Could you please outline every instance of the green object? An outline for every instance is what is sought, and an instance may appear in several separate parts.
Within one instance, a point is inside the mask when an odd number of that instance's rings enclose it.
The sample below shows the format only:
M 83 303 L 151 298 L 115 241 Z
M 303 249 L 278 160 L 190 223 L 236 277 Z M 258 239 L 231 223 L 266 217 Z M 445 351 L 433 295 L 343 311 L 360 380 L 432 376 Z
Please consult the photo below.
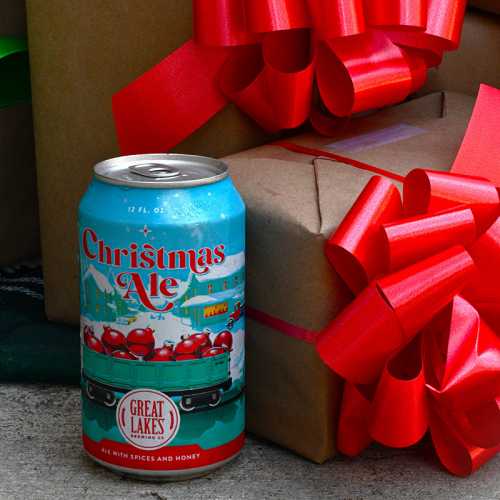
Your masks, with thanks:
M 229 353 L 193 360 L 186 360 L 182 362 L 160 362 L 124 360 L 96 352 L 83 345 L 82 349 L 83 361 L 86 375 L 95 381 L 127 389 L 132 389 L 136 387 L 141 387 L 153 389 L 169 393 L 173 392 L 206 388 L 224 383 L 229 381 Z
M 31 101 L 31 89 L 30 80 L 29 59 L 26 39 L 17 37 L 0 37 L 0 108 L 7 107 L 18 103 Z

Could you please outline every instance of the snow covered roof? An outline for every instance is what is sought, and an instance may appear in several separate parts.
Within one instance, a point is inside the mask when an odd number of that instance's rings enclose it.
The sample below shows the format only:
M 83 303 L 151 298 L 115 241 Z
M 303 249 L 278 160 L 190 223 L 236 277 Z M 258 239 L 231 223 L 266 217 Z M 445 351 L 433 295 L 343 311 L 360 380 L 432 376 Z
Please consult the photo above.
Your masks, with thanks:
M 240 270 L 245 264 L 245 256 L 244 252 L 240 252 L 240 253 L 232 255 L 228 255 L 222 264 L 215 265 L 205 274 L 201 275 L 197 275 L 196 278 L 199 282 L 203 282 L 211 280 L 223 278 L 229 276 L 234 273 Z
M 87 271 L 84 276 L 84 280 L 88 279 L 89 277 L 93 278 L 97 286 L 101 292 L 112 293 L 114 292 L 114 288 L 104 274 L 97 270 L 93 264 L 90 264 Z
M 192 306 L 197 305 L 211 304 L 217 302 L 217 299 L 214 298 L 210 296 L 204 295 L 200 295 L 190 298 L 182 304 L 181 307 L 188 307 Z
M 198 305 L 206 305 L 220 302 L 225 300 L 232 299 L 243 299 L 243 286 L 241 283 L 239 286 L 232 289 L 221 291 L 213 294 L 209 296 L 207 295 L 201 295 L 195 296 L 190 299 L 186 300 L 180 307 L 188 307 Z

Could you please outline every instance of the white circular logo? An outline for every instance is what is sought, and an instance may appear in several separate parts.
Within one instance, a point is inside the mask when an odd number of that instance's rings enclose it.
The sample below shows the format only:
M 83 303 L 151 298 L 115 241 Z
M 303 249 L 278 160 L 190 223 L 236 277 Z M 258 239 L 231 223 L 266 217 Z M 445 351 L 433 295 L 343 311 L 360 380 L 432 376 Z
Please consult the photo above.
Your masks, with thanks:
M 180 413 L 173 400 L 163 393 L 155 390 L 147 389 L 137 389 L 126 394 L 119 402 L 116 412 L 116 420 L 121 433 L 127 441 L 138 448 L 145 450 L 154 450 L 163 447 L 175 438 L 180 426 Z

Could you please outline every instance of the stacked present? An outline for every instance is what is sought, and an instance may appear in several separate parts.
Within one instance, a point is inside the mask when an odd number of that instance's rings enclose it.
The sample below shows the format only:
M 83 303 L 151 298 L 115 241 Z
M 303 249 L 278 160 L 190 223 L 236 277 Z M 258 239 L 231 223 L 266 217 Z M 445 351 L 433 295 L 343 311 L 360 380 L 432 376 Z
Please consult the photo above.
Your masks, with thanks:
M 499 341 L 493 330 L 498 322 L 498 292 L 494 286 L 498 259 L 498 194 L 494 184 L 444 173 L 454 161 L 474 100 L 459 94 L 438 92 L 363 118 L 354 119 L 335 140 L 307 134 L 228 157 L 238 187 L 247 201 L 249 214 L 249 301 L 253 308 L 250 312 L 248 370 L 249 390 L 249 428 L 314 460 L 323 461 L 333 453 L 333 436 L 337 434 L 338 448 L 348 455 L 358 454 L 372 439 L 397 448 L 414 444 L 430 428 L 443 464 L 455 474 L 465 475 L 497 451 L 498 436 Z M 470 148 L 479 141 L 478 127 L 486 125 L 484 111 L 500 93 L 485 86 L 455 169 L 468 173 L 477 166 Z M 482 442 L 465 433 L 463 422 L 480 416 L 492 422 Z M 339 382 L 325 366 L 346 380 L 338 424 Z M 498 183 L 494 154 L 481 166 Z M 285 420 L 276 417 L 276 410 L 293 418 Z M 481 274 L 473 273 L 472 254 Z M 404 206 L 396 187 L 404 188 Z M 448 416 L 457 413 L 461 416 L 451 423 Z M 425 170 L 414 170 L 418 164 L 427 166 Z M 474 399 L 467 391 L 474 387 Z M 454 297 L 463 290 L 463 297 Z
M 128 2 L 126 11 L 110 3 L 92 7 L 81 2 L 28 0 L 44 260 L 49 318 L 70 323 L 78 322 L 78 301 L 75 222 L 77 205 L 97 160 L 122 153 L 156 152 L 169 150 L 226 156 L 232 176 L 248 207 L 248 429 L 320 463 L 339 450 L 354 456 L 373 440 L 402 448 L 419 441 L 429 429 L 441 462 L 453 473 L 465 476 L 494 455 L 500 447 L 500 393 L 499 296 L 495 286 L 500 252 L 498 229 L 500 175 L 495 162 L 500 150 L 497 115 L 500 92 L 484 86 L 463 145 L 457 156 L 473 106 L 473 97 L 446 90 L 428 93 L 448 77 L 435 70 L 430 86 L 423 88 L 428 70 L 438 66 L 445 53 L 459 46 L 465 2 L 458 0 L 364 2 L 352 0 L 194 0 L 194 36 L 191 40 L 191 8 L 185 1 Z M 464 26 L 494 26 L 496 41 L 500 35 L 499 20 L 471 12 Z M 500 75 L 486 63 L 482 74 L 492 84 Z M 285 140 L 290 130 L 307 124 L 310 130 Z M 239 152 L 269 140 L 274 143 Z M 464 61 L 473 56 L 457 52 Z

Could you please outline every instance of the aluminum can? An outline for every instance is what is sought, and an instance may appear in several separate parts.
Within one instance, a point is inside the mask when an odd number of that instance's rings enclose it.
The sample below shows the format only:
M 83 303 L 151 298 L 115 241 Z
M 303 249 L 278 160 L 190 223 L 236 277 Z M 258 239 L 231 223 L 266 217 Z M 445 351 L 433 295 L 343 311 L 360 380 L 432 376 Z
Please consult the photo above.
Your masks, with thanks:
M 150 154 L 117 157 L 95 165 L 93 179 L 81 201 L 79 211 L 80 281 L 82 360 L 82 420 L 84 449 L 94 460 L 119 473 L 152 480 L 180 479 L 202 475 L 226 463 L 238 454 L 244 443 L 245 403 L 244 399 L 245 206 L 228 175 L 227 166 L 221 161 L 199 156 L 172 154 Z

